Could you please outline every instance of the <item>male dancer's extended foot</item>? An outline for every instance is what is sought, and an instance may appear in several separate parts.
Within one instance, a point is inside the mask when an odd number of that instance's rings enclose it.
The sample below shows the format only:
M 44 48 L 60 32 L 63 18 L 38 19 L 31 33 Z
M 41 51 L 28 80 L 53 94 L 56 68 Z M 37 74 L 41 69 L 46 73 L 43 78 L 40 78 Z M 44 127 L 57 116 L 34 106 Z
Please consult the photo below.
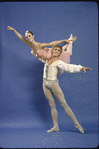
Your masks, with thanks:
M 47 131 L 47 133 L 54 132 L 58 132 L 59 130 L 59 128 L 57 127 L 53 127 L 53 128 Z
M 84 129 L 80 126 L 79 128 L 75 123 L 74 127 L 75 125 L 76 129 L 77 127 L 81 134 L 82 133 L 83 134 L 84 133 Z

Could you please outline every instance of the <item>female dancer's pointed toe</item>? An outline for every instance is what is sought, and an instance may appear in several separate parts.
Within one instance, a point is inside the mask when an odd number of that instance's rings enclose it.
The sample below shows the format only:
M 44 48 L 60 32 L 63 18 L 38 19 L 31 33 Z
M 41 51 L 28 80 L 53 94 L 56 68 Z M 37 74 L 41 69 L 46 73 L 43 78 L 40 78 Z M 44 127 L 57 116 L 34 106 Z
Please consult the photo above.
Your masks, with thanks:
M 74 43 L 77 39 L 76 35 L 72 40 L 73 42 Z

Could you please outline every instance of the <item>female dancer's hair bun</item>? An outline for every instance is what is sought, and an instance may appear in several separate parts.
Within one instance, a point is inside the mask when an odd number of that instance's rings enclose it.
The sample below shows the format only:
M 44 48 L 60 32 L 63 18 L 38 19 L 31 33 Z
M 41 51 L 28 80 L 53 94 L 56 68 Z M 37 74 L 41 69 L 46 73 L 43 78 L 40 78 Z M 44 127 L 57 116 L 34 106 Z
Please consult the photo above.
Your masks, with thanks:
M 30 34 L 35 35 L 30 31 L 28 30 L 24 33 L 26 34 L 27 33 L 32 33 Z

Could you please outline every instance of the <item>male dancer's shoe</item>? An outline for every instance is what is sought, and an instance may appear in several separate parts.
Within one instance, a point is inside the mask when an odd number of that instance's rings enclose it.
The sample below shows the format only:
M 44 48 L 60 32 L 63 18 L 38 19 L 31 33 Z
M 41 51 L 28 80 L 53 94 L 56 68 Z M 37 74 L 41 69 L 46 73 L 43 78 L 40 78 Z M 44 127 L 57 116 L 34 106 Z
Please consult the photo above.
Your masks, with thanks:
M 77 128 L 79 129 L 77 130 L 81 131 L 79 132 L 83 134 L 84 133 L 84 129 L 82 128 L 78 128 L 78 126 L 77 125 L 73 125 Z
M 47 131 L 47 133 L 54 132 L 58 132 L 59 130 L 59 128 L 58 127 L 54 128 L 53 126 L 53 128 Z

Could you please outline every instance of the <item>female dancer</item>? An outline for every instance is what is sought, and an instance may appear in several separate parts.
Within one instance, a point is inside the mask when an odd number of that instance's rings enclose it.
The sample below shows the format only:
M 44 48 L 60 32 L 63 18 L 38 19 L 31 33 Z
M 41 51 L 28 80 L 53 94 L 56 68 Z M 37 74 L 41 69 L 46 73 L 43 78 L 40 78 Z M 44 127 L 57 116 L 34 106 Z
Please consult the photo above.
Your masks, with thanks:
M 13 28 L 9 26 L 8 25 L 7 29 L 10 30 L 14 31 L 15 33 L 19 38 L 20 39 L 25 43 L 30 46 L 32 51 L 31 52 L 32 54 L 42 60 L 43 59 L 49 59 L 51 58 L 51 54 L 52 48 L 45 48 L 48 47 L 56 45 L 54 44 L 59 44 L 65 42 L 70 43 L 64 46 L 63 47 L 63 51 L 60 57 L 60 59 L 67 63 L 70 63 L 70 57 L 72 54 L 72 43 L 77 39 L 76 35 L 73 39 L 72 33 L 69 39 L 68 40 L 64 39 L 64 40 L 55 41 L 48 43 L 40 43 L 36 42 L 34 38 L 34 34 L 30 31 L 26 31 L 25 34 L 26 39 L 19 33 Z M 64 50 L 67 49 L 67 51 Z
M 92 71 L 92 69 L 79 65 L 68 64 L 63 62 L 64 61 L 59 60 L 59 57 L 62 51 L 62 46 L 58 45 L 53 46 L 52 55 L 51 59 L 45 60 L 45 63 L 43 77 L 43 88 L 45 96 L 47 99 L 49 103 L 51 109 L 51 113 L 54 126 L 53 128 L 47 131 L 48 133 L 56 131 L 59 131 L 58 123 L 57 119 L 58 115 L 56 108 L 54 97 L 53 95 L 55 95 L 58 100 L 63 108 L 64 108 L 66 114 L 71 118 L 74 123 L 74 126 L 82 133 L 84 133 L 84 129 L 81 126 L 77 120 L 74 114 L 68 105 L 64 97 L 64 95 L 60 87 L 59 86 L 57 76 L 59 69 L 61 69 L 69 73 L 78 73 L 82 71 L 82 69 L 85 73 L 87 69 Z

